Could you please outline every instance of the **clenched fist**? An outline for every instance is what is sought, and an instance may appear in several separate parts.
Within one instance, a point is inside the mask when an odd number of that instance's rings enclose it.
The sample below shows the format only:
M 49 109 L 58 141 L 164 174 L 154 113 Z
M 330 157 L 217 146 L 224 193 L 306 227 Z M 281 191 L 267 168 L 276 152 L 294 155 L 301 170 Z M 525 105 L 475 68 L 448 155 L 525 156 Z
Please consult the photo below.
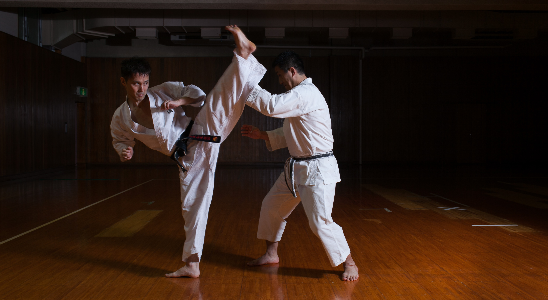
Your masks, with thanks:
M 131 159 L 133 155 L 133 149 L 132 147 L 128 147 L 128 148 L 122 150 L 122 153 L 121 158 L 122 162 L 127 161 Z

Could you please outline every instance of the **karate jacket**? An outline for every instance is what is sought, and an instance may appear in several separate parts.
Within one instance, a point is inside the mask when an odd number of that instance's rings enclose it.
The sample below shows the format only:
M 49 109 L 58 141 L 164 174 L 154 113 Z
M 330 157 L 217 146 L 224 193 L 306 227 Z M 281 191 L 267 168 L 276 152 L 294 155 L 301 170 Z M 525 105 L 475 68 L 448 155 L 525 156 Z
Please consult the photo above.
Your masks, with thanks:
M 291 156 L 296 157 L 308 157 L 333 151 L 333 139 L 329 109 L 324 97 L 313 83 L 311 78 L 307 78 L 290 90 L 282 94 L 271 94 L 257 85 L 250 94 L 246 104 L 267 116 L 279 118 L 285 118 L 283 127 L 267 132 L 270 141 L 265 144 L 269 151 L 287 147 Z M 295 163 L 295 183 L 313 185 L 318 179 L 325 184 L 340 182 L 340 176 L 337 162 L 334 156 L 331 157 L 299 162 Z M 296 165 L 306 166 L 301 169 Z
M 121 159 L 122 150 L 130 146 L 134 147 L 136 139 L 141 141 L 148 147 L 169 156 L 173 152 L 175 143 L 188 125 L 191 119 L 185 113 L 182 107 L 175 108 L 171 113 L 161 109 L 162 102 L 178 100 L 183 97 L 188 97 L 193 99 L 183 104 L 198 107 L 203 107 L 206 95 L 201 89 L 193 85 L 186 86 L 181 82 L 167 82 L 147 89 L 154 126 L 152 130 L 134 122 L 131 118 L 131 111 L 127 99 L 117 109 L 114 114 L 110 125 L 113 145 Z

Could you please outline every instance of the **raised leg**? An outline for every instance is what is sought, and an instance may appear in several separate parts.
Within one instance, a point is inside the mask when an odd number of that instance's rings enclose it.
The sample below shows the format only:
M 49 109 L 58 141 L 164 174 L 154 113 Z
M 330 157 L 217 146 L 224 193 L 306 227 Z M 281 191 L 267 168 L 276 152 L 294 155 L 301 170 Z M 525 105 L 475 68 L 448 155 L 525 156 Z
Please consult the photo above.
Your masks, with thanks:
M 237 26 L 227 26 L 227 29 L 233 33 L 237 41 L 237 46 L 234 57 L 231 64 L 227 68 L 214 87 L 206 96 L 205 106 L 201 110 L 196 117 L 195 122 L 203 127 L 204 132 L 199 134 L 217 135 L 221 136 L 221 143 L 230 134 L 244 110 L 246 101 L 251 91 L 255 88 L 266 72 L 266 68 L 259 63 L 255 57 L 251 54 L 256 48 L 254 44 L 249 41 Z

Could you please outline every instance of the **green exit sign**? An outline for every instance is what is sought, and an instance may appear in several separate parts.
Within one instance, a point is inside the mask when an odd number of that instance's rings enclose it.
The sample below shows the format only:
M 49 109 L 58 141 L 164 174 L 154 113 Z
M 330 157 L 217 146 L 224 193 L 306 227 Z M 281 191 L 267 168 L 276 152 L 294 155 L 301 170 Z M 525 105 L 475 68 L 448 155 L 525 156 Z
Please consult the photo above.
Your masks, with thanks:
M 76 94 L 81 97 L 87 97 L 88 95 L 88 89 L 84 87 L 77 87 L 76 90 Z

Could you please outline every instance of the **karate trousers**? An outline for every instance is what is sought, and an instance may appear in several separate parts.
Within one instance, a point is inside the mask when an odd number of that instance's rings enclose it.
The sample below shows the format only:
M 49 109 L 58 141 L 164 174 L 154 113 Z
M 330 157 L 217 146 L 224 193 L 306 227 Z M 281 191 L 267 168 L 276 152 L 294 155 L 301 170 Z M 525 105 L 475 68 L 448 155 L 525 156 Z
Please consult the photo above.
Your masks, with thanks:
M 220 144 L 192 140 L 188 144 L 188 154 L 179 159 L 187 172 L 180 171 L 180 178 L 182 209 L 182 213 L 185 223 L 185 240 L 182 259 L 185 263 L 190 255 L 195 254 L 201 259 L 209 210 L 213 194 L 214 178 Z M 225 140 L 238 121 L 245 107 L 245 103 L 250 93 L 263 77 L 267 70 L 256 60 L 255 56 L 250 55 L 247 60 L 235 54 L 232 61 L 213 89 L 206 97 L 205 103 L 196 117 L 190 135 L 210 135 L 221 136 L 221 142 Z
M 286 184 L 285 175 L 282 173 L 262 202 L 257 238 L 273 242 L 280 242 L 286 225 L 286 219 L 300 202 L 302 202 L 310 227 L 315 235 L 320 238 L 324 248 L 333 267 L 337 266 L 344 262 L 350 253 L 350 250 L 341 227 L 333 221 L 331 216 L 334 200 L 336 183 L 324 184 L 323 180 L 319 179 L 312 185 L 296 184 L 297 198 L 292 195 Z

